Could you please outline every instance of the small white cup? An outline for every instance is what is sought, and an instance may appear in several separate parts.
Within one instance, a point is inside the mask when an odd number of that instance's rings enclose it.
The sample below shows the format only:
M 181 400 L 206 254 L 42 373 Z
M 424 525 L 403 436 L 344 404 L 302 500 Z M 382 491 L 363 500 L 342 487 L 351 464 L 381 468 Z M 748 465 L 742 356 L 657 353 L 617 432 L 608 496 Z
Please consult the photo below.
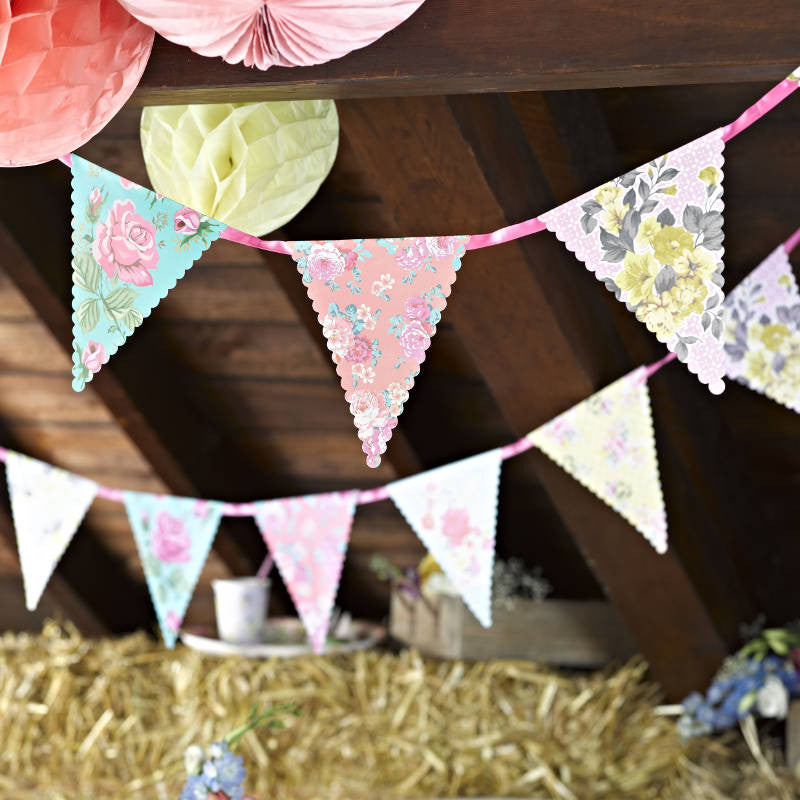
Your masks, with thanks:
M 261 642 L 268 606 L 270 582 L 267 578 L 249 577 L 242 578 L 220 579 L 212 581 L 214 593 L 218 635 L 224 641 L 240 644 Z

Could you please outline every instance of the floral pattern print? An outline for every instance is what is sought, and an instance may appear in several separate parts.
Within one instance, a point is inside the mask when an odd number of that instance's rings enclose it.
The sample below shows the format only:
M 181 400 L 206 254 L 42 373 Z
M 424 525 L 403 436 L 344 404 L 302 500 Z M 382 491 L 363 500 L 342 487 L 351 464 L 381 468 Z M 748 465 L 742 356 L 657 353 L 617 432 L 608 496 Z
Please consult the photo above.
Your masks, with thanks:
M 643 324 L 716 394 L 724 390 L 725 359 L 723 349 L 722 293 L 723 279 L 722 152 L 724 145 L 719 129 L 540 216 L 541 221 L 630 309 Z
M 456 276 L 468 236 L 290 243 L 297 266 L 319 319 L 325 337 L 370 467 L 378 466 L 430 344 Z
M 443 571 L 458 590 L 467 605 L 482 625 L 488 628 L 491 624 L 491 599 L 499 480 L 503 451 L 496 449 L 388 484 L 387 489 L 392 500 Z
M 73 186 L 73 388 L 79 392 L 102 367 L 203 252 L 223 231 L 226 226 L 73 155 L 72 160 Z
M 174 647 L 180 627 L 219 526 L 224 504 L 216 501 L 199 501 L 195 499 L 135 492 L 123 492 L 123 500 L 166 646 L 170 648 Z
M 324 648 L 359 493 L 354 491 L 257 502 L 254 518 L 273 557 L 307 632 L 314 652 L 321 653 Z
M 640 367 L 529 434 L 528 438 L 549 457 L 615 510 L 640 532 L 660 554 L 667 550 L 667 524 L 659 474 L 647 381 L 646 368 Z
M 12 451 L 7 451 L 6 464 L 6 475 L 17 542 L 27 607 L 31 611 L 35 610 L 52 573 L 83 519 L 97 492 L 98 486 L 93 481 Z
M 795 411 L 800 413 L 800 296 L 786 251 L 780 246 L 737 286 L 726 299 L 724 308 L 725 322 L 725 350 L 727 358 L 727 375 Z

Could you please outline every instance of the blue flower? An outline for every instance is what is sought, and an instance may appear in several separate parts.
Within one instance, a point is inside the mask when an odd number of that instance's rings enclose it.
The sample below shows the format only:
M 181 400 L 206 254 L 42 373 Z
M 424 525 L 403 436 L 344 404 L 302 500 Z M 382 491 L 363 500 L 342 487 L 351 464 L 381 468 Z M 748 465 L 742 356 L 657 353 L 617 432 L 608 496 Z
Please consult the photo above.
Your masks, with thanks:
M 216 792 L 220 791 L 220 785 L 218 775 L 218 770 L 215 761 L 206 761 L 203 767 L 202 774 L 201 776 L 207 786 L 212 792 Z
M 683 702 L 683 707 L 686 713 L 692 715 L 696 712 L 703 702 L 703 698 L 701 694 L 697 692 L 692 692 Z
M 231 800 L 240 800 L 243 796 L 243 785 L 246 774 L 242 758 L 233 754 L 225 742 L 216 742 L 209 749 L 210 760 L 204 765 L 203 774 L 207 787 L 215 792 L 223 791 Z
M 207 800 L 209 790 L 201 776 L 190 776 L 186 782 L 181 793 L 179 800 Z

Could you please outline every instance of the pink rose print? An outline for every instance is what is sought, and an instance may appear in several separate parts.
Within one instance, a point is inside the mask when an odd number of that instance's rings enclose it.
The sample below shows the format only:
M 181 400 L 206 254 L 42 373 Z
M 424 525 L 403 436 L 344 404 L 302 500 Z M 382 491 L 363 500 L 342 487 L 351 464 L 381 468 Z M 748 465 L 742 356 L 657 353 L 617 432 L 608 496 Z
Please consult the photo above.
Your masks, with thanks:
M 153 280 L 149 270 L 155 269 L 160 257 L 155 238 L 155 229 L 152 223 L 139 216 L 132 201 L 122 201 L 116 200 L 104 223 L 98 223 L 92 247 L 92 253 L 109 278 L 113 278 L 116 274 L 121 281 L 138 286 L 153 285 Z
M 307 265 L 312 278 L 327 283 L 333 280 L 344 272 L 346 265 L 345 256 L 331 243 L 313 245 L 308 255 Z
M 441 526 L 442 535 L 454 546 L 460 546 L 469 533 L 472 531 L 468 512 L 464 509 L 449 509 L 442 515 Z
M 151 548 L 154 555 L 164 563 L 186 563 L 190 561 L 191 556 L 190 552 L 191 540 L 185 528 L 183 521 L 170 515 L 166 511 L 162 511 L 157 518 L 154 528 L 151 532 Z
M 170 610 L 166 615 L 165 619 L 166 625 L 170 630 L 176 633 L 179 631 L 182 620 L 174 611 Z
M 416 320 L 424 323 L 428 320 L 430 313 L 430 309 L 426 301 L 420 296 L 411 296 L 406 302 L 404 316 L 407 321 Z
M 425 241 L 427 249 L 432 256 L 436 258 L 455 254 L 460 241 L 457 237 L 426 237 Z
M 89 341 L 84 350 L 81 359 L 84 366 L 93 374 L 98 372 L 107 360 L 106 352 L 102 343 Z
M 185 206 L 175 213 L 174 220 L 174 230 L 179 233 L 186 235 L 190 235 L 194 234 L 198 231 L 201 221 L 201 216 L 199 212 L 191 208 Z
M 428 254 L 424 239 L 418 238 L 411 242 L 409 242 L 400 248 L 397 254 L 396 259 L 397 264 L 406 270 L 418 270 L 423 268 Z
M 348 251 L 341 251 L 345 259 L 345 270 L 351 271 L 354 267 L 358 261 L 358 254 L 356 250 L 350 250 Z
M 351 346 L 347 352 L 346 357 L 349 362 L 360 364 L 366 361 L 371 357 L 372 349 L 370 342 L 362 337 L 359 336 L 354 338 Z
M 369 435 L 375 427 L 380 427 L 387 423 L 387 414 L 381 398 L 373 392 L 366 390 L 358 390 L 351 393 L 350 398 L 350 411 L 361 436 L 362 431 Z
M 89 195 L 88 201 L 91 215 L 96 216 L 99 207 L 103 201 L 102 194 L 98 188 L 94 188 Z
M 352 325 L 345 319 L 341 317 L 334 317 L 330 315 L 326 315 L 322 320 L 323 334 L 328 344 L 328 348 L 334 355 L 334 359 L 338 364 L 338 359 L 347 357 L 347 354 L 353 344 L 354 340 L 352 329 Z
M 120 183 L 124 189 L 128 190 L 129 189 L 141 189 L 142 187 L 138 184 L 125 178 L 120 176 Z
M 210 504 L 207 500 L 197 499 L 194 504 L 193 511 L 194 516 L 201 518 L 205 517 L 208 513 Z
M 421 323 L 415 320 L 406 325 L 399 337 L 400 343 L 406 358 L 420 362 L 424 360 L 426 350 L 430 345 L 430 336 L 423 327 Z
M 435 523 L 433 517 L 430 513 L 426 513 L 421 519 L 421 523 L 424 528 L 429 530 L 433 528 Z

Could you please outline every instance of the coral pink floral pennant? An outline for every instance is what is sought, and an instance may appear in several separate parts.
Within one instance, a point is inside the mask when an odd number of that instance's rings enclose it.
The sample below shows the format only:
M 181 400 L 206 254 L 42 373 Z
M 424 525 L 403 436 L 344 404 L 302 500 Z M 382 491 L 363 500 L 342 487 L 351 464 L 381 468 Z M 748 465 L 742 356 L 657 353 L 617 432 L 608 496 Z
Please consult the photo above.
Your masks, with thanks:
M 439 237 L 290 243 L 292 253 L 320 323 L 344 390 L 369 467 L 377 467 L 425 357 L 455 279 L 469 236 Z
M 72 159 L 73 293 L 73 388 L 80 392 L 84 387 L 184 275 L 194 262 L 225 229 L 225 225 L 73 155 Z
M 458 590 L 468 607 L 484 627 L 491 626 L 491 601 L 499 479 L 502 459 L 502 449 L 496 449 L 391 483 L 387 487 L 390 497 L 433 557 Z
M 174 647 L 178 633 L 198 579 L 204 566 L 217 531 L 224 507 L 221 502 L 135 492 L 123 492 L 123 500 L 134 536 L 146 579 L 165 643 L 170 648 Z
M 93 481 L 12 451 L 6 451 L 6 475 L 28 610 L 34 611 L 58 562 L 74 536 L 97 492 L 99 486 Z
M 661 487 L 652 421 L 646 367 L 640 367 L 529 434 L 528 438 L 556 463 L 615 510 L 640 532 L 660 554 L 667 550 L 667 523 Z
M 725 359 L 723 349 L 722 301 L 723 271 L 723 139 L 719 129 L 539 216 L 546 225 L 646 326 L 716 395 L 724 390 Z
M 727 297 L 725 303 L 725 344 L 727 375 L 754 390 L 760 392 L 800 414 L 800 296 L 785 247 L 780 246 L 738 285 Z
M 255 519 L 267 546 L 271 552 L 306 630 L 315 653 L 323 652 L 351 529 L 359 491 L 349 491 L 259 502 L 255 503 Z

